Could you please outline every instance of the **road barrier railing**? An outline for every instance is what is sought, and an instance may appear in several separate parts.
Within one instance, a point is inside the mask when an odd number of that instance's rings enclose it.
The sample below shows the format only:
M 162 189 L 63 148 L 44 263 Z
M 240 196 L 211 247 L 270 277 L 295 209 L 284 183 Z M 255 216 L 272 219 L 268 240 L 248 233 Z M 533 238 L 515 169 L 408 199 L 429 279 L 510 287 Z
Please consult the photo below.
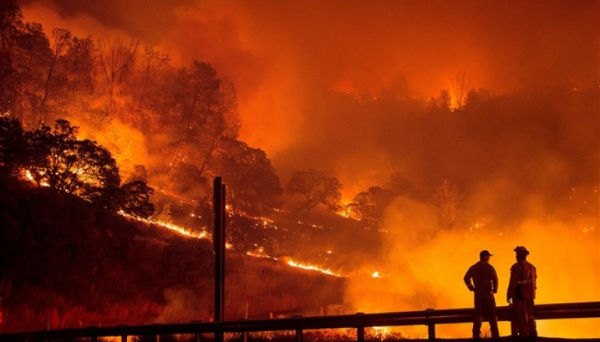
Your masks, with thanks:
M 86 338 L 93 342 L 102 337 L 120 337 L 122 342 L 126 342 L 128 336 L 154 336 L 156 341 L 160 341 L 161 336 L 188 334 L 196 335 L 198 341 L 205 334 L 265 332 L 290 331 L 295 332 L 296 341 L 302 341 L 304 330 L 312 330 L 350 328 L 356 329 L 357 341 L 365 341 L 365 328 L 374 327 L 413 326 L 423 325 L 428 327 L 428 340 L 436 339 L 435 329 L 436 325 L 445 324 L 468 323 L 472 322 L 474 313 L 472 308 L 467 309 L 450 309 L 438 310 L 430 309 L 418 311 L 379 313 L 325 316 L 298 317 L 257 320 L 245 320 L 214 322 L 198 322 L 174 324 L 159 324 L 136 326 L 95 327 L 0 334 L 0 341 L 51 341 L 56 340 L 65 341 Z M 600 318 L 600 302 L 582 302 L 578 303 L 544 304 L 535 306 L 535 320 L 558 319 Z M 498 321 L 511 321 L 514 309 L 510 306 L 497 307 Z

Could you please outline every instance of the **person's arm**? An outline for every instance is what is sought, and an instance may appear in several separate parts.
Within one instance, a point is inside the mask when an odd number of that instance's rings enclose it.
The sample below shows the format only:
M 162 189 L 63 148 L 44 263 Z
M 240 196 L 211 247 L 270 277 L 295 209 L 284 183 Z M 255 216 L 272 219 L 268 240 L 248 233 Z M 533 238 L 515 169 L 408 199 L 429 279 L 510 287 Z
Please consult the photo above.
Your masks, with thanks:
M 511 267 L 510 274 L 510 278 L 508 287 L 507 292 L 507 300 L 508 304 L 513 302 L 515 286 L 516 286 L 516 282 L 518 277 L 516 269 L 516 264 Z
M 492 267 L 492 289 L 493 293 L 497 293 L 498 289 L 498 279 L 497 272 L 496 272 L 494 267 Z
M 532 265 L 533 269 L 533 281 L 534 289 L 537 289 L 537 271 L 535 267 L 535 266 Z
M 472 278 L 472 271 L 473 267 L 470 267 L 466 273 L 463 279 L 467 287 L 470 291 L 474 291 L 474 287 L 471 280 Z

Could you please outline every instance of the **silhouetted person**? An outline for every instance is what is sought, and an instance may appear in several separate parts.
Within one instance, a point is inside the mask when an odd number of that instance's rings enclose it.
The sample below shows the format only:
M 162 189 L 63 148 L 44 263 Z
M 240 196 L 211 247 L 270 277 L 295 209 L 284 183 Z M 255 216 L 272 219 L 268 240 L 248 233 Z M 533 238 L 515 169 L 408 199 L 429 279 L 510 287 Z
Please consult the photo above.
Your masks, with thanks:
M 535 266 L 526 260 L 529 251 L 523 246 L 517 246 L 515 249 L 517 262 L 511 267 L 510 274 L 510 280 L 507 293 L 507 301 L 513 305 L 514 313 L 512 325 L 513 331 L 513 336 L 533 338 L 537 337 L 536 323 L 534 317 L 534 303 L 536 288 L 537 275 Z
M 484 318 L 489 321 L 492 338 L 499 338 L 498 322 L 496 312 L 496 305 L 494 295 L 497 291 L 498 287 L 498 279 L 497 274 L 493 266 L 489 262 L 489 257 L 493 255 L 489 251 L 484 250 L 480 252 L 480 261 L 471 266 L 466 273 L 464 277 L 464 281 L 470 291 L 474 291 L 474 301 L 475 313 L 472 333 L 474 339 L 479 339 L 481 326 Z

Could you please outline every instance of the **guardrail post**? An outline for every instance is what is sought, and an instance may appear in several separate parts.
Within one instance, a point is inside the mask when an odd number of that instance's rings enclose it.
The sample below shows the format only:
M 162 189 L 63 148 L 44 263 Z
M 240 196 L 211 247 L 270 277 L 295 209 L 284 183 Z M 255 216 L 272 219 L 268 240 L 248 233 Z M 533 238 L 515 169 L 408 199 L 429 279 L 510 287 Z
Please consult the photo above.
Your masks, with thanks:
M 127 342 L 127 335 L 125 334 L 121 336 L 121 342 Z
M 429 323 L 428 326 L 428 339 L 430 340 L 434 340 L 436 339 L 435 324 L 433 323 Z
M 436 339 L 435 324 L 436 323 L 429 322 L 428 324 L 427 322 L 428 330 L 428 339 L 430 340 L 434 340 Z M 434 309 L 429 308 L 425 311 L 433 313 Z M 429 320 L 429 317 L 427 317 L 427 320 Z
M 358 327 L 357 330 L 357 342 L 364 342 L 365 338 L 365 328 L 363 327 Z
M 303 340 L 303 330 L 301 329 L 296 329 L 296 341 L 298 342 L 302 342 Z
M 225 219 L 226 217 L 225 186 L 222 182 L 221 177 L 215 177 L 213 183 L 213 244 L 215 255 L 215 278 L 214 301 L 214 322 L 224 322 L 225 294 L 225 257 L 226 252 L 225 241 L 226 235 L 225 230 L 226 226 Z M 224 337 L 223 332 L 215 332 L 214 336 L 215 342 L 224 342 Z
M 357 341 L 359 342 L 363 342 L 365 339 L 365 330 L 364 326 L 359 326 L 361 327 L 357 327 Z M 362 312 L 357 312 L 356 315 L 364 315 L 364 313 Z

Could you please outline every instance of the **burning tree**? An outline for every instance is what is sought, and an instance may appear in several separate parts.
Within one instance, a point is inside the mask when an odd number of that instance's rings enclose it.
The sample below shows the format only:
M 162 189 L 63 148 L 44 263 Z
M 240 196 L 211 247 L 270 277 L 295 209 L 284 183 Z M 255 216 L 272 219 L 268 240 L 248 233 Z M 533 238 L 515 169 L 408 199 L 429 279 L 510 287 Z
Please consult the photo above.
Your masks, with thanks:
M 85 199 L 91 200 L 98 196 L 103 188 L 119 186 L 120 180 L 116 163 L 109 152 L 94 142 L 86 139 L 82 141 L 76 139 L 77 127 L 71 126 L 67 120 L 57 120 L 53 131 L 49 126 L 43 124 L 38 130 L 28 133 L 29 157 L 27 168 L 35 182 L 40 186 L 46 185 L 56 190 L 77 195 Z
M 109 151 L 90 140 L 79 140 L 75 137 L 78 129 L 65 120 L 57 120 L 53 130 L 44 124 L 36 131 L 24 132 L 19 121 L 3 116 L 0 121 L 0 146 L 1 166 L 11 174 L 15 174 L 17 170 L 24 172 L 40 187 L 48 187 L 58 191 L 76 195 L 81 198 L 99 205 L 111 211 L 123 210 L 136 216 L 148 217 L 155 211 L 148 198 L 154 191 L 142 181 L 136 180 L 120 186 L 119 170 Z

